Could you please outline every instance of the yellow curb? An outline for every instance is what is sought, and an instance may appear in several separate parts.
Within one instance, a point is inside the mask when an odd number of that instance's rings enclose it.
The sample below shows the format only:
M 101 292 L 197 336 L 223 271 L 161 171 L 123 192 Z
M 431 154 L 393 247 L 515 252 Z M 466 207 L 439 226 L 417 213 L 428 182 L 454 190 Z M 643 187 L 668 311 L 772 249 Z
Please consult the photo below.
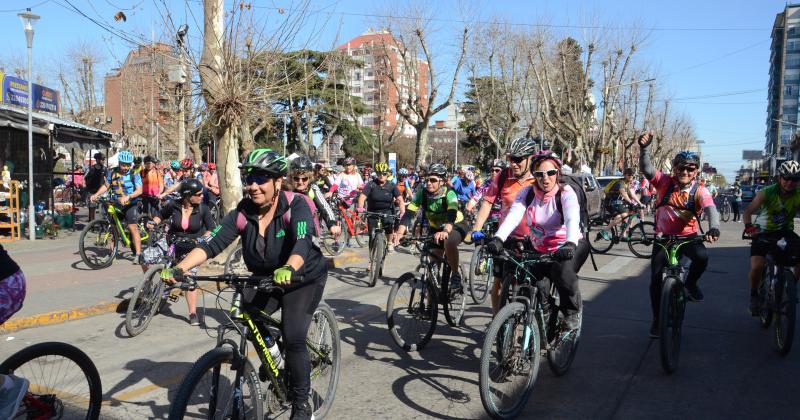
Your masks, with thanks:
M 4 323 L 0 329 L 0 334 L 4 334 L 24 329 L 58 324 L 70 321 L 112 312 L 115 312 L 121 302 L 112 302 L 110 303 L 103 303 L 87 307 L 82 307 L 39 314 L 17 319 L 12 319 Z
M 336 257 L 327 257 L 329 268 L 340 268 L 347 264 L 367 262 L 367 258 L 356 254 L 343 254 Z

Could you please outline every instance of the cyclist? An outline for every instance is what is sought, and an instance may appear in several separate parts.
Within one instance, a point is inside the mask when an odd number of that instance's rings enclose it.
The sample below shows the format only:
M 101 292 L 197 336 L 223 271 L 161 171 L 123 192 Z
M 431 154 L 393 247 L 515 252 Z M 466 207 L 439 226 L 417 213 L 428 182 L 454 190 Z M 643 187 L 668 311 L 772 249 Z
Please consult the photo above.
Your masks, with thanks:
M 358 198 L 357 205 L 357 212 L 362 213 L 365 211 L 364 206 L 366 202 L 368 211 L 372 212 L 390 215 L 395 215 L 395 205 L 397 205 L 401 219 L 405 212 L 405 203 L 397 185 L 386 178 L 391 173 L 388 164 L 384 162 L 380 162 L 375 165 L 376 179 L 367 183 Z M 394 233 L 397 227 L 393 224 L 385 224 L 384 231 L 387 236 L 389 244 L 393 244 L 389 248 L 389 252 L 394 252 L 394 249 L 399 239 Z M 367 220 L 369 236 L 369 249 L 372 250 L 375 231 L 377 220 L 373 217 L 368 217 Z
M 418 210 L 422 209 L 422 217 L 427 221 L 437 243 L 444 243 L 445 255 L 451 270 L 451 279 L 452 291 L 461 288 L 461 276 L 459 270 L 459 261 L 458 246 L 466 235 L 469 228 L 463 221 L 463 214 L 459 211 L 456 193 L 446 185 L 447 170 L 444 165 L 437 163 L 428 167 L 425 187 L 418 190 L 407 207 L 398 230 L 397 234 L 402 237 L 411 225 Z M 441 251 L 437 250 L 440 256 Z
M 329 169 L 325 165 L 317 163 L 314 168 L 314 183 L 320 191 L 324 194 L 327 199 L 334 193 L 331 190 L 333 186 L 330 179 L 329 174 Z
M 347 204 L 350 204 L 350 199 L 357 192 L 364 188 L 364 182 L 362 176 L 358 173 L 355 158 L 349 157 L 343 160 L 344 168 L 344 172 L 337 177 L 336 182 L 338 186 L 338 192 L 340 197 L 346 200 Z
M 323 195 L 313 178 L 313 165 L 307 156 L 301 156 L 294 159 L 290 164 L 292 179 L 291 187 L 294 191 L 308 196 L 314 206 L 311 209 L 312 214 L 319 213 L 319 216 L 325 224 L 332 235 L 337 237 L 342 231 L 335 213 Z
M 258 292 L 253 299 L 254 304 L 265 308 L 266 312 L 274 312 L 277 303 L 281 306 L 282 330 L 285 346 L 285 362 L 292 381 L 289 397 L 292 402 L 291 419 L 310 419 L 313 413 L 308 400 L 310 392 L 310 363 L 306 345 L 306 339 L 314 311 L 321 299 L 327 277 L 327 264 L 317 244 L 315 225 L 311 212 L 303 197 L 295 196 L 289 201 L 290 193 L 281 193 L 282 182 L 287 173 L 288 163 L 284 157 L 269 149 L 254 149 L 241 167 L 246 175 L 245 184 L 248 197 L 243 199 L 234 210 L 227 214 L 212 234 L 212 239 L 192 251 L 177 265 L 177 269 L 186 271 L 219 254 L 241 235 L 243 262 L 254 275 L 273 275 L 276 283 L 285 286 L 282 294 L 267 297 Z
M 122 207 L 125 222 L 128 226 L 134 248 L 134 257 L 133 264 L 138 264 L 141 251 L 141 239 L 139 230 L 137 226 L 139 218 L 138 209 L 139 201 L 139 197 L 142 193 L 142 181 L 140 175 L 133 173 L 132 166 L 134 159 L 132 153 L 128 151 L 121 151 L 118 155 L 119 165 L 116 169 L 112 170 L 108 173 L 104 183 L 97 192 L 90 196 L 90 201 L 95 201 L 97 197 L 110 190 L 112 194 L 112 200 Z
M 21 269 L 0 244 L 0 325 L 7 321 L 11 316 L 22 308 L 26 293 L 26 279 Z M 10 419 L 15 417 L 20 404 L 29 387 L 28 379 L 8 375 L 0 374 L 0 418 Z
M 89 169 L 84 177 L 84 182 L 87 194 L 92 195 L 96 194 L 105 181 L 108 172 L 105 166 L 106 157 L 103 153 L 98 152 L 93 155 L 95 162 Z M 90 201 L 87 205 L 89 213 L 89 221 L 94 220 L 95 212 L 97 204 Z
M 448 186 L 456 192 L 459 203 L 460 209 L 464 210 L 465 206 L 475 193 L 475 189 L 476 189 L 474 180 L 470 178 L 471 172 L 465 167 L 463 166 L 458 168 L 457 175 L 453 176 L 448 182 Z
M 163 198 L 170 195 L 175 193 L 180 186 L 182 181 L 190 179 L 197 179 L 197 176 L 195 175 L 194 166 L 193 160 L 188 158 L 180 161 L 180 174 L 176 180 L 177 181 L 172 187 L 165 189 L 160 195 L 159 193 L 159 198 Z
M 499 206 L 500 217 L 497 221 L 501 224 L 521 191 L 535 182 L 531 171 L 532 156 L 537 148 L 536 142 L 532 139 L 524 137 L 515 139 L 509 143 L 507 150 L 508 168 L 504 170 L 504 165 L 496 160 L 493 163 L 493 167 L 502 169 L 495 174 L 491 184 L 483 195 L 483 199 L 472 229 L 472 241 L 480 240 L 483 236 L 481 232 L 485 223 L 491 215 L 494 207 Z M 526 238 L 529 233 L 527 223 L 518 223 L 516 227 L 506 235 L 504 246 L 508 249 L 515 249 L 520 245 L 528 242 Z M 494 281 L 491 293 L 491 299 L 493 314 L 497 312 L 499 304 L 500 292 L 502 284 L 503 270 L 502 264 L 496 264 L 494 270 Z
M 144 168 L 141 173 L 142 183 L 142 195 L 143 213 L 151 215 L 157 214 L 160 210 L 160 200 L 158 196 L 164 190 L 164 181 L 163 176 L 160 171 L 156 168 L 156 164 L 159 163 L 158 159 L 148 155 L 144 159 Z
M 522 222 L 528 227 L 529 237 L 535 251 L 541 253 L 552 253 L 557 262 L 537 265 L 534 270 L 554 281 L 560 295 L 560 309 L 564 315 L 564 320 L 567 327 L 573 330 L 580 328 L 582 303 L 577 274 L 588 256 L 590 246 L 581 233 L 580 220 L 580 207 L 577 194 L 571 187 L 558 182 L 562 163 L 556 154 L 548 150 L 544 150 L 533 156 L 532 163 L 535 182 L 520 191 L 492 240 L 486 247 L 490 253 L 498 254 L 505 246 L 504 241 Z M 560 200 L 562 215 L 556 200 Z
M 790 160 L 782 163 L 778 170 L 778 181 L 774 184 L 764 188 L 758 192 L 744 213 L 743 218 L 745 225 L 744 234 L 751 236 L 758 234 L 758 240 L 753 240 L 751 246 L 749 279 L 751 299 L 749 310 L 752 316 L 759 316 L 759 307 L 757 295 L 757 289 L 762 277 L 767 255 L 772 243 L 782 238 L 787 241 L 786 250 L 790 250 L 796 256 L 800 255 L 800 238 L 794 231 L 794 219 L 800 210 L 800 190 L 797 185 L 800 180 L 800 163 Z M 800 263 L 794 267 L 795 278 L 800 278 Z M 753 214 L 757 215 L 755 223 L 751 223 Z
M 719 215 L 709 192 L 697 182 L 696 176 L 700 163 L 698 155 L 692 152 L 684 151 L 678 153 L 672 160 L 672 175 L 667 175 L 654 168 L 650 161 L 649 147 L 653 137 L 649 131 L 638 138 L 640 149 L 639 167 L 657 191 L 660 201 L 657 205 L 655 216 L 656 232 L 660 234 L 695 238 L 698 234 L 700 210 L 707 215 L 709 227 L 703 239 L 712 243 L 719 239 L 720 233 L 719 227 L 720 223 Z M 685 286 L 689 300 L 698 302 L 703 300 L 703 295 L 697 283 L 708 265 L 708 253 L 703 243 L 691 243 L 680 248 L 680 254 L 692 260 Z M 651 270 L 650 293 L 653 318 L 650 334 L 653 338 L 658 338 L 658 320 L 661 286 L 661 273 L 667 262 L 666 252 L 659 247 L 655 247 L 651 259 Z
M 604 230 L 598 233 L 604 240 L 611 240 L 611 229 L 630 216 L 629 209 L 636 207 L 644 207 L 632 189 L 633 184 L 634 170 L 631 168 L 626 168 L 624 172 L 624 178 L 621 180 L 614 180 L 606 187 L 604 203 L 606 212 L 611 215 L 611 220 Z M 627 237 L 626 232 L 622 232 L 620 240 L 626 240 Z
M 182 181 L 177 191 L 181 195 L 181 200 L 172 201 L 166 204 L 161 211 L 159 216 L 154 217 L 155 223 L 160 223 L 162 219 L 169 220 L 169 227 L 168 242 L 175 247 L 175 256 L 177 260 L 183 259 L 190 251 L 196 247 L 198 239 L 202 236 L 208 237 L 215 226 L 210 209 L 202 203 L 203 195 L 203 184 L 198 180 L 191 179 Z M 188 315 L 190 325 L 195 326 L 200 325 L 200 321 L 197 315 L 197 290 L 185 292 L 189 316 Z
M 484 195 L 492 184 L 493 178 L 506 169 L 507 166 L 505 161 L 501 159 L 495 159 L 492 163 L 491 171 L 489 177 L 477 188 L 475 193 L 466 205 L 466 210 L 471 213 L 475 208 L 479 202 L 480 203 Z M 490 217 L 499 217 L 499 205 L 493 207 Z
M 216 172 L 216 164 L 212 162 L 208 164 L 204 163 L 200 165 L 200 173 L 202 185 L 204 186 L 204 203 L 209 206 L 215 205 L 219 199 L 220 193 L 218 176 Z

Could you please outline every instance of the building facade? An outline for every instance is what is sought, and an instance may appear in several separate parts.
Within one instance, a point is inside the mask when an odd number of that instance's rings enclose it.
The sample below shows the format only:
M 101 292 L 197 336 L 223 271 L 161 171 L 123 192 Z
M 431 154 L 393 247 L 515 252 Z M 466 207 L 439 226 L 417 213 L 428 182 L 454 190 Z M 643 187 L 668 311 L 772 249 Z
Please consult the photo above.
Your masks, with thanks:
M 177 131 L 178 113 L 176 84 L 169 82 L 169 69 L 179 64 L 179 59 L 172 46 L 160 43 L 147 46 L 142 46 L 130 52 L 122 66 L 111 71 L 104 79 L 105 112 L 107 117 L 111 117 L 110 122 L 105 128 L 121 139 L 125 147 L 132 148 L 136 154 L 158 154 L 163 157 L 170 157 L 177 154 Z
M 774 174 L 777 166 L 783 161 L 791 157 L 792 153 L 791 147 L 798 128 L 798 115 L 800 111 L 798 100 L 800 93 L 800 4 L 788 4 L 782 12 L 777 14 L 772 30 L 771 39 L 770 67 L 769 74 L 767 119 L 766 123 L 765 164 L 769 169 L 770 174 Z

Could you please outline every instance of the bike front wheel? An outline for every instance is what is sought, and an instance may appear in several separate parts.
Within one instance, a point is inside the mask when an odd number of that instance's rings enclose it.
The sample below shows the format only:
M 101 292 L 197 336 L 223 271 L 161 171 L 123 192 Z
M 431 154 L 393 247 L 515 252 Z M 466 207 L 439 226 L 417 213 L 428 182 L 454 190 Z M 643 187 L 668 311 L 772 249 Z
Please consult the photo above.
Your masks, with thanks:
M 788 355 L 791 349 L 793 341 L 796 319 L 797 292 L 796 285 L 796 280 L 791 270 L 785 268 L 782 278 L 779 282 L 781 286 L 776 288 L 776 303 L 777 307 L 774 313 L 775 327 L 775 342 L 778 353 L 782 356 Z
M 634 255 L 640 258 L 651 258 L 656 235 L 655 225 L 653 222 L 645 221 L 639 223 L 632 227 L 629 233 L 629 239 L 628 244 L 629 248 Z
M 595 253 L 604 254 L 610 250 L 614 243 L 613 238 L 615 235 L 614 228 L 610 229 L 611 230 L 606 229 L 606 223 L 600 219 L 595 219 L 590 221 L 587 231 L 588 241 L 591 248 Z
M 323 303 L 318 307 L 313 316 L 307 339 L 311 368 L 311 400 L 314 411 L 314 418 L 321 419 L 327 415 L 332 406 L 339 378 L 341 356 L 339 328 L 334 314 L 330 307 Z
M 495 316 L 486 333 L 482 347 L 480 361 L 479 384 L 481 400 L 485 410 L 493 419 L 508 419 L 518 417 L 524 408 L 532 392 L 538 375 L 541 358 L 540 346 L 541 340 L 540 332 L 534 320 L 528 319 L 528 312 L 522 303 L 514 302 L 503 307 Z
M 119 246 L 119 239 L 116 228 L 110 224 L 108 220 L 96 219 L 85 226 L 81 233 L 79 240 L 79 253 L 83 261 L 89 268 L 96 269 L 100 269 L 105 268 L 111 265 L 117 254 Z
M 206 353 L 197 360 L 183 379 L 179 387 L 175 398 L 172 402 L 169 419 L 176 420 L 187 418 L 232 419 L 264 419 L 260 384 L 258 376 L 249 360 L 239 360 L 232 347 L 217 347 Z
M 666 373 L 671 374 L 677 370 L 679 363 L 682 332 L 682 325 L 685 308 L 685 293 L 683 285 L 677 278 L 670 276 L 664 278 L 661 291 L 659 314 L 660 346 L 660 354 L 662 367 Z
M 374 234 L 373 247 L 370 253 L 370 262 L 369 285 L 371 287 L 375 287 L 379 278 L 380 278 L 386 251 L 386 239 L 384 233 L 376 230 Z
M 480 304 L 484 303 L 488 296 L 491 283 L 493 276 L 493 259 L 488 254 L 483 244 L 476 247 L 473 251 L 471 259 L 468 278 L 470 294 L 472 299 L 475 304 Z
M 422 278 L 418 278 L 414 273 L 404 273 L 396 282 L 391 289 L 387 303 L 387 324 L 391 336 L 397 345 L 406 351 L 421 351 L 429 341 L 435 329 L 438 313 L 436 289 Z
M 726 203 L 725 204 L 721 206 L 721 208 L 720 217 L 723 222 L 727 222 L 730 220 L 731 210 L 730 204 Z
M 55 418 L 95 420 L 99 418 L 102 398 L 102 387 L 100 377 L 95 365 L 83 351 L 69 344 L 57 342 L 44 342 L 22 349 L 0 364 L 0 373 L 25 378 L 31 383 L 17 414 L 26 414 L 21 418 Z
M 144 275 L 142 283 L 134 290 L 127 309 L 125 323 L 125 327 L 128 334 L 133 337 L 141 333 L 145 330 L 160 307 L 163 299 L 164 282 L 161 280 L 160 273 L 164 266 L 162 265 L 156 265 L 149 268 Z

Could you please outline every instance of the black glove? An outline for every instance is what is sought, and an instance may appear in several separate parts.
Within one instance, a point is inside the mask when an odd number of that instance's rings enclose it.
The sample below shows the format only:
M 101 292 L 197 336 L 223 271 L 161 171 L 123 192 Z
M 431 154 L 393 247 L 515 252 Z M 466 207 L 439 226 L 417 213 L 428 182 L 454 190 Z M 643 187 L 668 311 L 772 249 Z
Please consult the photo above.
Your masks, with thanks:
M 576 244 L 571 242 L 567 242 L 564 244 L 555 251 L 553 255 L 556 260 L 563 261 L 572 259 L 575 253 L 576 248 Z
M 503 249 L 503 241 L 498 237 L 493 237 L 486 245 L 486 250 L 491 254 L 496 255 L 500 254 Z
M 717 239 L 720 237 L 720 230 L 717 228 L 712 228 L 707 231 L 706 235 L 714 238 Z

